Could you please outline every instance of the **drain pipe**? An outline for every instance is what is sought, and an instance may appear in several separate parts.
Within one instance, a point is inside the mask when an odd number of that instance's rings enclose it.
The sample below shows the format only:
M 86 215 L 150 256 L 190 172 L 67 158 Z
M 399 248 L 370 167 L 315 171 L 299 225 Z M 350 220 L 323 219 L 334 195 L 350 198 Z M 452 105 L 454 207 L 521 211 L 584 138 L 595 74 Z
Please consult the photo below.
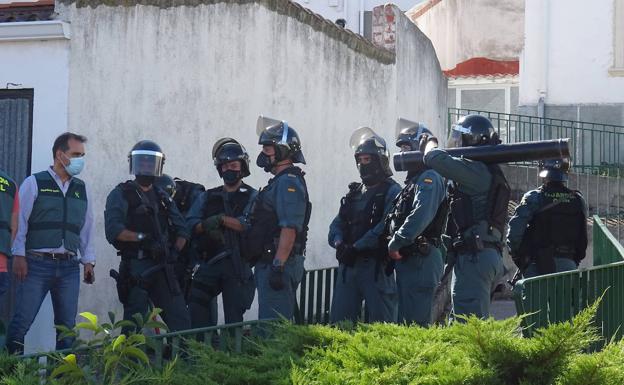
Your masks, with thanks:
M 359 34 L 363 36 L 364 32 L 364 0 L 360 0 L 360 4 L 359 23 Z
M 542 24 L 542 47 L 543 62 L 542 79 L 540 87 L 538 91 L 539 96 L 537 108 L 537 113 L 540 118 L 545 118 L 545 102 L 548 91 L 549 69 L 549 55 L 550 25 L 549 21 L 550 11 L 550 1 L 543 1 Z

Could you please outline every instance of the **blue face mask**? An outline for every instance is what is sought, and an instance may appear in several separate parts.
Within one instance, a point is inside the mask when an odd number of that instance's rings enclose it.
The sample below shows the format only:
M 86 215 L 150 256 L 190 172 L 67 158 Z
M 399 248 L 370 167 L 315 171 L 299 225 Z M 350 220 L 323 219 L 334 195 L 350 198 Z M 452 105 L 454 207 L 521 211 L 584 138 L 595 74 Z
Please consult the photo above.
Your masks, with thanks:
M 65 169 L 70 176 L 75 176 L 79 174 L 80 174 L 84 167 L 84 157 L 78 157 L 74 158 L 69 158 L 70 163 L 69 164 L 64 166 Z

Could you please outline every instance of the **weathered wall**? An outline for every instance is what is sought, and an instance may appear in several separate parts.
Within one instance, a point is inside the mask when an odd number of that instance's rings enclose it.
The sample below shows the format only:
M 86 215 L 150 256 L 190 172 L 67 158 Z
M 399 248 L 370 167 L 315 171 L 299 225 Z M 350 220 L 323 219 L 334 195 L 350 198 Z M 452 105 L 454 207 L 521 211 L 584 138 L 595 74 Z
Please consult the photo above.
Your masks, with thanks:
M 421 15 L 418 11 L 423 5 L 418 6 L 406 13 L 431 40 L 435 48 L 443 70 L 453 69 L 457 64 L 471 58 L 482 57 L 497 60 L 513 60 L 519 57 L 523 44 L 524 20 L 524 0 L 430 0 L 431 5 L 425 5 L 428 10 Z
M 446 84 L 429 41 L 396 8 L 390 8 L 396 16 L 396 57 L 284 0 L 205 4 L 201 1 L 179 0 L 173 8 L 170 2 L 145 1 L 143 6 L 130 1 L 123 6 L 98 5 L 96 0 L 58 5 L 57 10 L 72 23 L 69 104 L 69 128 L 90 137 L 85 177 L 91 184 L 96 213 L 98 264 L 97 292 L 84 290 L 81 295 L 80 308 L 103 312 L 109 309 L 119 309 L 108 269 L 117 265 L 118 257 L 103 237 L 103 212 L 106 195 L 117 183 L 128 178 L 126 157 L 131 146 L 140 139 L 149 138 L 161 143 L 167 156 L 165 172 L 212 186 L 221 183 L 210 159 L 210 151 L 215 140 L 226 135 L 239 139 L 247 148 L 254 162 L 259 150 L 254 128 L 258 114 L 285 119 L 299 131 L 308 163 L 305 167 L 313 208 L 306 266 L 310 268 L 335 264 L 332 250 L 326 245 L 327 228 L 349 183 L 358 177 L 348 139 L 357 126 L 369 125 L 393 143 L 395 119 L 400 115 L 425 122 L 439 134 L 445 125 Z M 252 164 L 252 175 L 247 182 L 255 186 L 263 186 L 270 176 Z

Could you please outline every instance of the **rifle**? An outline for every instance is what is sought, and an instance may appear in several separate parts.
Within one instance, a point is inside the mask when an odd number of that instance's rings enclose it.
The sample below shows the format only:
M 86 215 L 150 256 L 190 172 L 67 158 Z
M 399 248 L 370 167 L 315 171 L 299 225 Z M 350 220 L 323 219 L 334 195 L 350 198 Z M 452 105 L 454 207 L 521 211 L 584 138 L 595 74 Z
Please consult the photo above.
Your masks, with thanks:
M 152 225 L 152 231 L 157 239 L 155 239 L 158 252 L 154 254 L 154 249 L 152 249 L 153 256 L 158 264 L 148 269 L 141 273 L 139 278 L 141 281 L 146 280 L 152 274 L 158 271 L 163 270 L 171 294 L 175 296 L 181 294 L 180 290 L 173 266 L 171 262 L 175 260 L 175 256 L 172 256 L 172 251 L 167 243 L 167 238 L 163 233 L 157 217 L 157 208 L 149 201 L 141 189 L 136 189 L 142 202 L 149 211 L 149 215 Z M 156 190 L 155 192 L 157 196 L 161 201 L 163 206 L 168 216 L 170 207 L 166 204 L 171 201 L 162 202 L 162 198 Z
M 213 260 L 220 256 L 221 256 L 221 260 L 229 255 L 232 262 L 235 277 L 237 277 L 242 284 L 244 280 L 243 273 L 244 267 L 240 253 L 239 242 L 239 235 L 230 229 L 226 228 L 224 230 L 225 246 L 230 249 L 213 258 Z M 234 210 L 230 207 L 229 196 L 225 191 L 221 191 L 225 215 L 232 217 L 234 216 Z M 225 254 L 222 257 L 221 254 Z

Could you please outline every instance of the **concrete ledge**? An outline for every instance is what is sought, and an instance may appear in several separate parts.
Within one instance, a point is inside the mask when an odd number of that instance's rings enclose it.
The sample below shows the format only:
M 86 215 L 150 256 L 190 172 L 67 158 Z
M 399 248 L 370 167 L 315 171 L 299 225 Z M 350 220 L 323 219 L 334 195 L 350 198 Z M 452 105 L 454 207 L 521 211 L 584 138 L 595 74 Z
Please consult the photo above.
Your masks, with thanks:
M 65 22 L 54 20 L 50 21 L 15 22 L 4 23 L 0 23 L 0 41 L 17 41 L 44 40 L 70 39 L 70 25 Z
M 323 33 L 334 39 L 342 42 L 355 51 L 384 64 L 395 64 L 395 53 L 375 45 L 370 41 L 351 31 L 343 28 L 302 6 L 289 0 L 58 0 L 59 3 L 66 5 L 74 5 L 78 8 L 90 7 L 95 8 L 100 5 L 114 7 L 131 7 L 139 5 L 159 7 L 164 9 L 185 6 L 189 7 L 222 3 L 241 4 L 251 4 L 256 3 L 280 14 L 286 15 L 310 26 L 315 30 Z

